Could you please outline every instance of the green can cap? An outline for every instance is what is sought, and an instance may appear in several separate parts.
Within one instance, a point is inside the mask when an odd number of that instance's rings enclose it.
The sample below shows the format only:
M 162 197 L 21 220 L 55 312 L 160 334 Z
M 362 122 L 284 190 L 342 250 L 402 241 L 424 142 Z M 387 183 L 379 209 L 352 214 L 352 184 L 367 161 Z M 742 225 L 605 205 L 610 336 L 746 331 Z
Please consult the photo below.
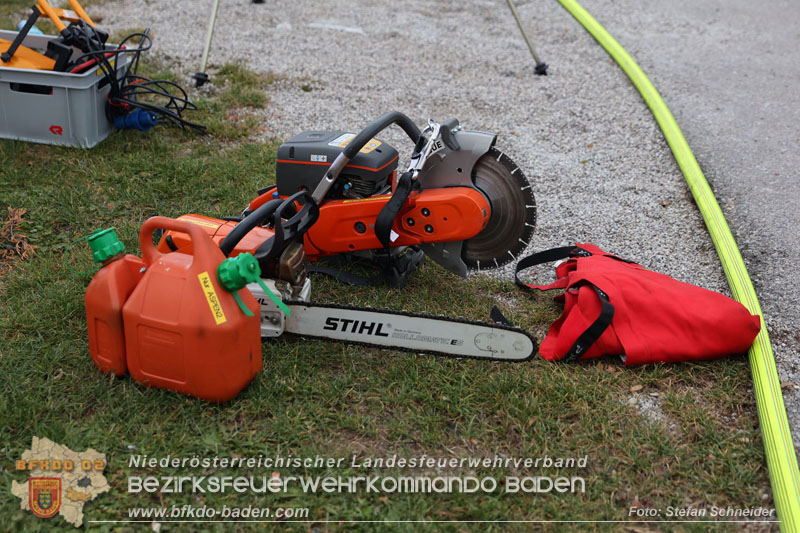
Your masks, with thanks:
M 252 254 L 248 253 L 242 253 L 235 257 L 225 259 L 219 266 L 217 272 L 218 278 L 220 283 L 225 290 L 233 292 L 245 287 L 249 283 L 255 283 L 260 279 L 261 271 L 258 262 Z
M 115 228 L 98 229 L 89 236 L 87 240 L 93 252 L 93 260 L 99 263 L 103 263 L 125 251 L 125 246 L 119 239 L 115 232 Z
M 243 288 L 249 283 L 257 283 L 269 298 L 289 317 L 290 309 L 281 301 L 280 297 L 272 292 L 264 283 L 261 278 L 261 269 L 256 258 L 251 253 L 242 253 L 235 257 L 225 259 L 217 268 L 217 278 L 223 289 L 233 293 L 234 298 L 242 311 L 247 316 L 253 316 L 236 292 Z

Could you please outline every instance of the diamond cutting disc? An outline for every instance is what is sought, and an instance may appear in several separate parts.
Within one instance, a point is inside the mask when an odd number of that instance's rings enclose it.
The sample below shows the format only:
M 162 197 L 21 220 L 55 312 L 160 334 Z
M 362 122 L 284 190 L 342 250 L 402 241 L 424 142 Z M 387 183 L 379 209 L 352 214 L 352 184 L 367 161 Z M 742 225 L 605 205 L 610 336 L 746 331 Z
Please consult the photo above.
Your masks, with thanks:
M 534 230 L 536 221 L 536 203 L 531 186 L 521 169 L 508 156 L 493 147 L 477 161 L 473 169 L 472 179 L 475 186 L 489 201 L 491 208 L 491 216 L 485 228 L 474 237 L 464 242 L 461 255 L 468 268 L 472 270 L 482 270 L 496 268 L 518 259 L 521 253 L 527 248 Z

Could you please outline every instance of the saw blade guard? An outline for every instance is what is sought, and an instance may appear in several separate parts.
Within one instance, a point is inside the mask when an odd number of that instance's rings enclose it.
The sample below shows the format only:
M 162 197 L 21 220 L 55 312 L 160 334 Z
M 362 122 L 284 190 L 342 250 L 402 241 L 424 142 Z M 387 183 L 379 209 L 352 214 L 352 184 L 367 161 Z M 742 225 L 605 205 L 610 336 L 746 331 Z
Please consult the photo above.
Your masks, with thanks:
M 470 271 L 477 271 L 497 268 L 516 260 L 529 244 L 536 224 L 536 203 L 531 185 L 521 168 L 506 154 L 495 148 L 496 135 L 483 132 L 456 129 L 453 133 L 458 150 L 445 145 L 429 158 L 420 177 L 420 182 L 424 188 L 441 188 L 457 186 L 464 186 L 476 189 L 486 198 L 490 207 L 489 220 L 480 232 L 466 240 L 425 244 L 421 247 L 429 257 L 448 270 L 464 277 Z

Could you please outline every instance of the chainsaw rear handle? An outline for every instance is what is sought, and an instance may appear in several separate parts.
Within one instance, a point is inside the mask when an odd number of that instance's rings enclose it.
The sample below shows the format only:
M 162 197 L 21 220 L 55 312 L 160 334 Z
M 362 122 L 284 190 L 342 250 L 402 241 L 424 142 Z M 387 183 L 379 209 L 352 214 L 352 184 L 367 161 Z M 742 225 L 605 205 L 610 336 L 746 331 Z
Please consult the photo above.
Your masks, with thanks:
M 371 123 L 355 136 L 338 156 L 327 170 L 325 175 L 313 192 L 312 197 L 318 205 L 326 195 L 342 170 L 371 139 L 392 124 L 396 124 L 401 127 L 417 146 L 422 136 L 421 131 L 409 117 L 397 111 L 392 111 L 386 113 Z
M 202 228 L 197 225 L 184 220 L 178 220 L 161 216 L 154 216 L 145 221 L 140 230 L 139 236 L 143 262 L 149 266 L 165 255 L 158 251 L 153 242 L 153 232 L 158 228 L 184 233 L 190 236 L 194 252 L 192 256 L 199 256 L 212 257 L 212 254 L 217 253 L 217 247 Z

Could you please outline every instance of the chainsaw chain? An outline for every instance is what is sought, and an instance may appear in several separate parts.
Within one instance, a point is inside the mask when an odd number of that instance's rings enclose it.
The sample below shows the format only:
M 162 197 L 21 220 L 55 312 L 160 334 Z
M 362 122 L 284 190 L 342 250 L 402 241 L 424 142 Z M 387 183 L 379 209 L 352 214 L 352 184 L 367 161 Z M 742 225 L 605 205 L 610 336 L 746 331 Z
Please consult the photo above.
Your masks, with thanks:
M 450 317 L 425 313 L 413 313 L 407 311 L 383 308 L 364 307 L 327 303 L 291 300 L 285 302 L 287 306 L 298 305 L 311 307 L 385 313 L 390 315 L 416 318 L 433 319 L 463 324 L 494 328 L 523 334 L 531 340 L 533 347 L 531 354 L 523 359 L 491 359 L 486 357 L 459 355 L 431 350 L 419 350 L 397 346 L 386 346 L 365 342 L 336 339 L 329 337 L 286 332 L 300 337 L 325 340 L 331 342 L 339 342 L 345 344 L 412 353 L 442 356 L 457 359 L 471 359 L 496 362 L 514 363 L 528 361 L 538 352 L 539 345 L 536 339 L 526 331 L 520 328 L 496 322 L 485 322 L 458 317 Z

